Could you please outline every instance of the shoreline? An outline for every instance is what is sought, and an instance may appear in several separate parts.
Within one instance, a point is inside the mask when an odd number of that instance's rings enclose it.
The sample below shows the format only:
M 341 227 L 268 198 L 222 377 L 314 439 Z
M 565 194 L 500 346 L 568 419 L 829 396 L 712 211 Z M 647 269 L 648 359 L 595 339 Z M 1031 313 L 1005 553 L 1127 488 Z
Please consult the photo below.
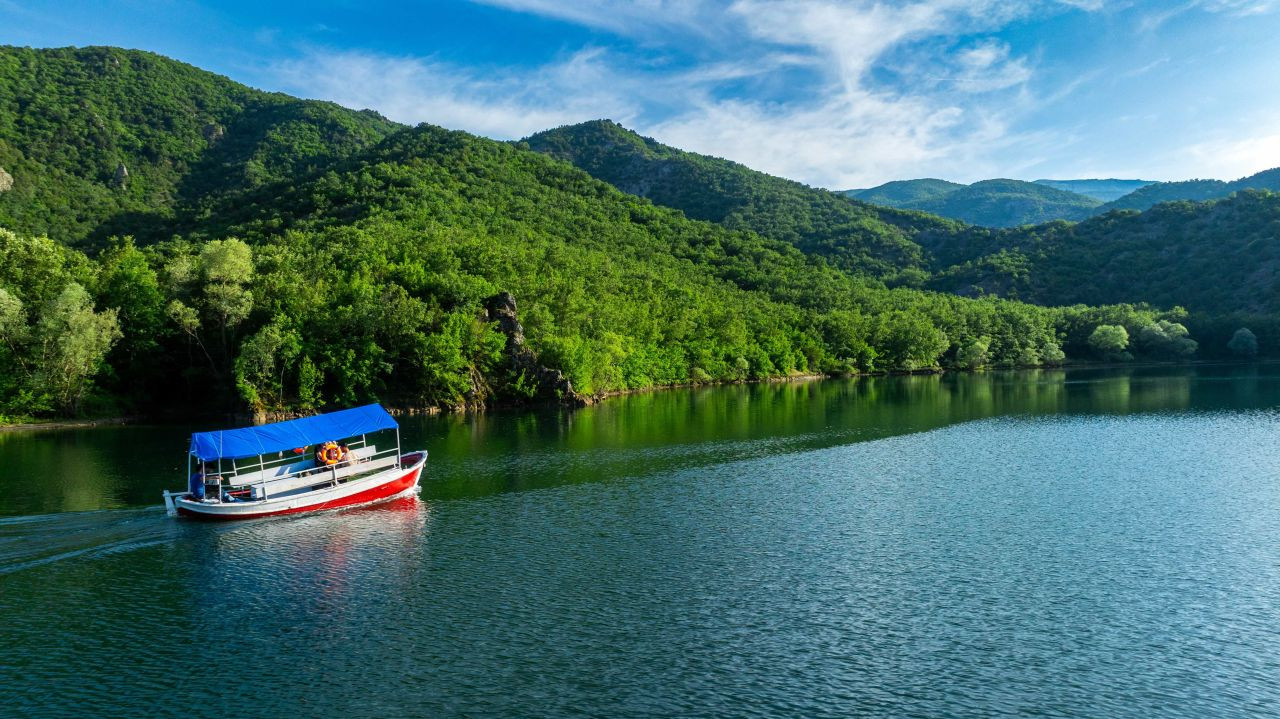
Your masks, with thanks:
M 537 409 L 558 406 L 574 409 L 596 405 L 611 398 L 681 389 L 720 387 L 737 385 L 803 382 L 848 378 L 960 374 L 979 374 L 1036 370 L 1135 369 L 1163 367 L 1232 366 L 1278 364 L 1280 358 L 1251 361 L 1206 360 L 1128 363 L 1068 363 L 1052 366 L 1035 366 L 971 369 L 933 368 L 909 371 L 862 372 L 833 374 L 809 373 L 752 379 L 700 383 L 692 382 L 632 389 L 614 390 L 582 398 L 585 402 L 575 403 L 556 400 L 522 403 L 497 403 L 490 405 L 447 407 L 436 406 L 420 407 L 385 407 L 392 416 L 407 416 L 478 413 L 490 410 Z M 165 414 L 81 419 L 60 419 L 12 424 L 0 424 L 0 433 L 11 432 L 75 429 L 152 423 L 165 419 Z M 238 421 L 259 424 L 306 416 L 298 413 L 279 412 L 260 415 L 249 413 L 233 413 L 217 417 L 234 417 Z M 182 419 L 195 420 L 200 416 L 190 416 Z
M 146 421 L 143 417 L 110 417 L 108 418 L 80 419 L 54 419 L 46 421 L 28 422 L 13 424 L 0 424 L 0 432 L 13 431 L 29 431 L 84 428 L 102 426 L 121 426 Z

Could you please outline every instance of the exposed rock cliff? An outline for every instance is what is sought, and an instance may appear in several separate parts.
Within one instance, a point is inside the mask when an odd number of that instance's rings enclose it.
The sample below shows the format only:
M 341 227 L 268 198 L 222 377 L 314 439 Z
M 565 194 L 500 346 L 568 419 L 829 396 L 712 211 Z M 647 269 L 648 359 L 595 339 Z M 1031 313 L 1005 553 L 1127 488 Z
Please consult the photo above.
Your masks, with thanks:
M 525 342 L 524 330 L 518 319 L 515 298 L 510 292 L 502 292 L 486 300 L 486 319 L 497 322 L 500 330 L 507 338 L 505 352 L 508 358 L 511 373 L 514 378 L 522 377 L 536 388 L 536 398 L 555 399 L 572 406 L 580 406 L 590 403 L 590 398 L 582 396 L 573 389 L 571 381 L 559 370 L 548 368 L 539 364 L 536 354 Z

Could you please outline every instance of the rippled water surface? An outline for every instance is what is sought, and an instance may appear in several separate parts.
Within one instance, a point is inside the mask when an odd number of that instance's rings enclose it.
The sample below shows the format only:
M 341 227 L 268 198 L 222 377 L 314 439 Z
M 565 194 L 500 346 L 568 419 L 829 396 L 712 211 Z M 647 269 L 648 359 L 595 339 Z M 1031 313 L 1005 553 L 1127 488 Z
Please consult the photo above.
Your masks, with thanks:
M 0 716 L 595 716 L 1280 716 L 1280 368 L 1264 366 L 890 378 L 714 388 L 630 396 L 576 412 L 548 411 L 405 420 L 405 443 L 432 451 L 421 497 L 344 512 L 219 526 L 167 519 L 158 504 L 160 489 L 181 486 L 187 426 L 0 434 Z

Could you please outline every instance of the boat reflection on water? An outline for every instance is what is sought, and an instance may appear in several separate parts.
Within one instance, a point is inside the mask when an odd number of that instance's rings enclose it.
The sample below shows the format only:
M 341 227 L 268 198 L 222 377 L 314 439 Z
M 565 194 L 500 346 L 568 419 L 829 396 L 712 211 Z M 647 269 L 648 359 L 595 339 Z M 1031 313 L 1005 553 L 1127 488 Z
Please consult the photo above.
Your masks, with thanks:
M 393 598 L 409 592 L 424 568 L 430 505 L 413 495 L 378 504 L 296 518 L 275 518 L 230 525 L 191 524 L 193 534 L 187 548 L 201 547 L 184 567 L 190 573 L 191 605 L 205 631 L 235 633 L 238 628 L 258 625 L 269 613 L 271 625 L 306 634 L 321 634 L 334 638 L 354 635 L 371 622 L 385 621 Z

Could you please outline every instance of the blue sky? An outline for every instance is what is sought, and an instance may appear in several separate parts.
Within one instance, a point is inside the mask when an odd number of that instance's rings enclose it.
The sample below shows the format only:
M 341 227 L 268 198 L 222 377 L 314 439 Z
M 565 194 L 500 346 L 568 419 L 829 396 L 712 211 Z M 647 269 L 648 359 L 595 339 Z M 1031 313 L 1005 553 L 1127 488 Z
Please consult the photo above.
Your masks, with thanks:
M 204 67 L 257 87 L 375 109 L 400 122 L 428 122 L 501 139 L 518 138 L 544 128 L 606 116 L 671 145 L 736 160 L 758 169 L 829 188 L 863 187 L 894 179 L 937 176 L 945 179 L 1121 177 L 1165 180 L 1204 177 L 1232 179 L 1280 165 L 1280 0 L 682 0 L 482 0 L 474 2 L 105 2 L 0 0 L 0 43 L 35 46 L 107 44 L 151 50 Z

